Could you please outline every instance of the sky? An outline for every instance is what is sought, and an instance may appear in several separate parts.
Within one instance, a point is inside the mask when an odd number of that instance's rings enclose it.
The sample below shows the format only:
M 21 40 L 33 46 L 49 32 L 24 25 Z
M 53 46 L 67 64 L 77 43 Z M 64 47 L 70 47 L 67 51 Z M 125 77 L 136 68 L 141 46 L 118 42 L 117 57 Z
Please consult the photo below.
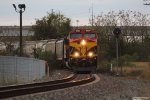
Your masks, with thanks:
M 52 9 L 56 12 L 60 12 L 66 16 L 67 17 L 71 19 L 71 25 L 77 26 L 77 20 L 79 20 L 78 25 L 83 25 L 81 26 L 88 25 L 89 25 L 89 18 L 91 18 L 91 13 L 92 3 L 93 5 L 93 12 L 95 16 L 96 16 L 102 13 L 107 13 L 110 11 L 114 11 L 118 12 L 120 10 L 129 10 L 142 12 L 144 14 L 149 14 L 150 16 L 150 5 L 146 6 L 142 4 L 145 3 L 149 3 L 150 1 L 150 0 L 0 0 L 0 26 L 15 25 L 19 25 L 19 13 L 16 13 L 14 8 L 13 8 L 12 4 L 16 4 L 16 5 L 24 3 L 26 5 L 26 9 L 24 13 L 23 14 L 23 25 L 34 25 L 35 23 L 35 19 L 39 19 L 47 15 L 47 12 L 51 12 L 52 10 Z

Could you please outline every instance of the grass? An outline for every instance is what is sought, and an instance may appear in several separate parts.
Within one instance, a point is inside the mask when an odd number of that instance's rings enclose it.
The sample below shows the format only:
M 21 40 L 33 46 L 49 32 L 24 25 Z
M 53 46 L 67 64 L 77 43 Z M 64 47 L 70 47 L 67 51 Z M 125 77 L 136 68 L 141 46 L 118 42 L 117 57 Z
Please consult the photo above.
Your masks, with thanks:
M 132 66 L 133 64 L 136 65 L 131 67 L 131 66 L 123 66 L 122 72 L 123 70 L 123 75 L 130 77 L 136 77 L 144 79 L 150 79 L 150 62 L 131 62 Z
M 148 87 L 147 87 L 144 92 L 144 96 L 146 97 L 150 97 L 150 88 Z

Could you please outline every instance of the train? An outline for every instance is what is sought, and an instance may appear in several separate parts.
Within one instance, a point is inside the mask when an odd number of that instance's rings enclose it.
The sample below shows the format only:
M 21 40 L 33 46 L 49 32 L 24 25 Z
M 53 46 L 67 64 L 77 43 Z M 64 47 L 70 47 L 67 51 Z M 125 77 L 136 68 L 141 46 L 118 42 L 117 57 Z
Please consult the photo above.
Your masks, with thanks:
M 61 61 L 62 63 L 62 65 L 64 65 L 71 69 L 75 71 L 95 71 L 97 66 L 97 38 L 98 40 L 97 32 L 93 30 L 89 29 L 75 29 L 71 31 L 70 31 L 66 38 L 60 39 L 56 39 L 52 41 L 48 42 L 47 46 L 45 48 L 46 51 L 51 51 L 57 55 L 57 59 Z

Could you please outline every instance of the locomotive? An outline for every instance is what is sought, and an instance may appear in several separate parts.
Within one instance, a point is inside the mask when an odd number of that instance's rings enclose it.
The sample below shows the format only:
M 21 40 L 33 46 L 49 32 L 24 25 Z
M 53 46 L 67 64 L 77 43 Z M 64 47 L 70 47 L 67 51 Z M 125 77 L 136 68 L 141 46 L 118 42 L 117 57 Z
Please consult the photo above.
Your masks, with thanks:
M 74 70 L 75 71 L 94 71 L 96 69 L 97 65 L 97 35 L 96 31 L 88 29 L 77 29 L 70 31 L 67 37 L 63 39 L 59 40 L 52 41 L 48 43 L 45 50 L 48 51 L 52 51 L 52 52 L 57 54 L 58 61 L 59 60 L 61 60 L 63 65 L 65 65 L 70 68 Z

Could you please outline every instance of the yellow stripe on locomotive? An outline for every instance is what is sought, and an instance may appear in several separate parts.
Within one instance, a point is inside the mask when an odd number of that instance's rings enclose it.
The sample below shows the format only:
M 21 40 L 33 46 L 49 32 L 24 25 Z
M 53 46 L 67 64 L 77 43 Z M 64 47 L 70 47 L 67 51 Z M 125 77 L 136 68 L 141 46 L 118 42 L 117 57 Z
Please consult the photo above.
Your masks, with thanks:
M 79 42 L 81 43 L 75 42 L 70 42 L 69 46 L 77 50 L 73 50 L 75 51 L 71 54 L 70 53 L 70 57 L 75 58 L 84 58 L 88 57 L 89 58 L 96 57 L 97 56 L 97 52 L 94 52 L 97 50 L 93 51 L 94 50 L 90 50 L 95 47 L 95 50 L 97 46 L 97 42 L 96 41 L 94 42 L 89 42 L 84 39 Z

